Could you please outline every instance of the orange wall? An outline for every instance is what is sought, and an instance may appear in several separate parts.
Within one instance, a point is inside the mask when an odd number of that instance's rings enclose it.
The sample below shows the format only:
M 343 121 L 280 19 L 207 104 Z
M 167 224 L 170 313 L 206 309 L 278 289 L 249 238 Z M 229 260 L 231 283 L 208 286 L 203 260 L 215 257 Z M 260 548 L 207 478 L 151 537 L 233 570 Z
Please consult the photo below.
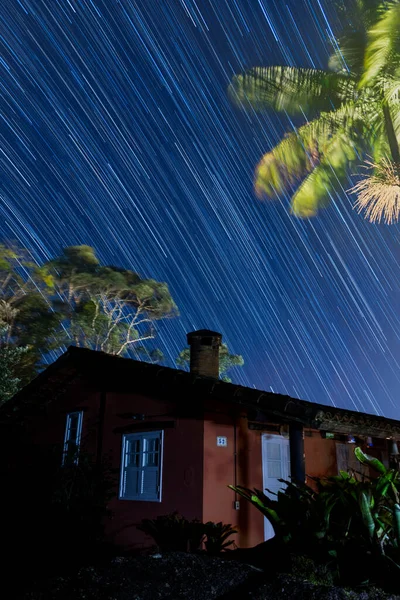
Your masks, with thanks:
M 315 477 L 326 477 L 338 474 L 338 469 L 336 455 L 336 443 L 343 443 L 336 440 L 323 439 L 318 430 L 312 430 L 312 437 L 305 437 L 305 452 L 306 474 Z M 361 447 L 367 454 L 377 458 L 385 463 L 388 459 L 385 441 L 374 441 L 379 445 L 369 448 L 362 445 Z M 375 477 L 379 474 L 372 468 L 365 471 L 369 476 Z M 349 466 L 358 465 L 356 458 Z M 307 480 L 307 484 L 313 485 L 311 480 Z M 361 467 L 356 466 L 356 470 L 360 470 Z M 352 449 L 356 446 L 350 446 Z
M 305 436 L 304 440 L 305 460 L 305 467 L 306 475 L 318 477 L 337 475 L 336 448 L 336 444 L 335 440 L 321 438 L 320 432 L 316 430 L 311 430 L 312 437 Z M 306 483 L 312 484 L 311 480 L 306 479 Z
M 61 394 L 52 402 L 47 405 L 44 413 L 25 417 L 24 422 L 27 434 L 26 444 L 32 444 L 33 448 L 52 449 L 58 454 L 61 464 L 67 413 L 73 411 L 83 411 L 82 436 L 82 446 L 88 453 L 96 454 L 98 414 L 100 399 L 100 393 L 79 383 L 72 385 L 65 394 Z
M 204 477 L 203 500 L 203 521 L 209 521 L 230 523 L 240 531 L 234 539 L 239 547 L 250 547 L 262 542 L 264 538 L 264 527 L 263 516 L 249 503 L 239 497 L 240 509 L 236 511 L 233 506 L 235 495 L 226 485 L 234 483 L 234 418 L 222 414 L 208 413 L 205 418 L 204 431 Z M 240 416 L 236 418 L 237 428 L 237 483 L 246 487 L 262 489 L 262 461 L 261 438 L 263 431 L 249 430 L 247 420 Z M 323 439 L 319 431 L 313 430 L 311 436 L 305 435 L 304 441 L 306 475 L 314 477 L 337 475 L 336 448 L 335 440 Z M 227 436 L 227 447 L 218 447 L 216 443 L 217 436 Z M 312 480 L 308 478 L 307 483 L 313 485 Z
M 226 486 L 235 482 L 234 463 L 234 417 L 221 414 L 210 413 L 205 415 L 204 432 L 204 476 L 203 499 L 203 522 L 210 521 L 228 523 L 238 529 L 238 534 L 233 538 L 239 547 L 250 547 L 263 541 L 263 517 L 256 509 L 243 499 L 240 500 L 240 510 L 234 510 L 235 493 Z M 237 415 L 237 483 L 246 487 L 255 487 L 262 489 L 261 448 L 261 432 L 249 431 L 246 419 Z M 227 437 L 227 447 L 218 447 L 216 439 L 218 435 Z
M 175 424 L 173 428 L 164 428 L 162 485 L 162 502 L 119 500 L 118 495 L 110 502 L 109 507 L 114 513 L 112 520 L 107 523 L 107 534 L 116 544 L 129 548 L 148 546 L 153 543 L 142 533 L 137 530 L 135 525 L 145 518 L 153 518 L 176 511 L 188 519 L 202 519 L 203 486 L 202 482 L 203 460 L 203 421 L 193 419 L 179 419 L 162 415 L 175 414 L 176 410 L 171 403 L 133 394 L 116 394 L 108 393 L 103 442 L 104 451 L 109 453 L 113 465 L 118 471 L 118 488 L 123 433 L 115 430 L 134 421 L 122 419 L 120 414 L 132 412 L 155 416 L 144 425 L 144 430 L 149 430 L 151 421 L 165 421 L 172 420 Z M 138 428 L 131 431 L 141 431 L 140 424 Z
M 134 527 L 144 518 L 153 518 L 176 511 L 189 519 L 229 523 L 239 530 L 234 540 L 239 547 L 251 547 L 264 541 L 264 522 L 262 514 L 249 503 L 239 497 L 240 507 L 237 511 L 234 507 L 235 493 L 226 486 L 235 483 L 234 423 L 236 423 L 236 483 L 245 487 L 262 489 L 262 458 L 261 443 L 262 431 L 249 430 L 247 418 L 241 416 L 239 408 L 216 403 L 207 403 L 205 419 L 176 418 L 176 403 L 135 394 L 107 393 L 103 438 L 103 454 L 111 460 L 111 465 L 117 470 L 116 495 L 109 506 L 115 516 L 106 523 L 109 539 L 126 548 L 148 546 L 152 542 Z M 173 427 L 164 429 L 164 443 L 162 497 L 161 503 L 123 500 L 118 499 L 122 436 L 121 428 L 136 423 L 132 418 L 123 418 L 123 414 L 142 413 L 148 417 L 141 430 L 149 430 L 154 421 L 172 421 Z M 84 410 L 83 439 L 85 449 L 96 455 L 99 439 L 100 392 L 86 387 L 80 382 L 47 406 L 46 414 L 27 418 L 25 423 L 27 432 L 25 443 L 42 448 L 57 446 L 61 457 L 67 411 Z M 312 436 L 304 435 L 306 474 L 315 478 L 337 474 L 336 441 L 321 438 L 320 431 L 312 430 Z M 227 447 L 217 447 L 216 436 L 226 436 Z M 141 431 L 140 422 L 136 422 L 138 427 L 129 431 Z M 376 448 L 370 452 L 380 454 Z
M 202 519 L 203 485 L 203 420 L 176 418 L 176 406 L 172 403 L 134 394 L 109 393 L 106 397 L 106 405 L 103 434 L 103 457 L 110 461 L 110 466 L 116 470 L 115 496 L 108 505 L 114 515 L 105 522 L 107 538 L 119 545 L 128 548 L 148 546 L 154 543 L 135 527 L 143 518 L 153 518 L 176 511 L 189 519 Z M 125 433 L 151 429 L 151 421 L 173 421 L 174 427 L 164 429 L 162 492 L 162 502 L 118 500 L 122 439 L 123 434 L 119 429 L 135 423 L 133 419 L 123 417 L 124 414 L 141 413 L 151 417 L 142 425 Z M 82 447 L 96 458 L 99 439 L 99 421 L 101 396 L 100 392 L 87 388 L 80 382 L 47 406 L 45 414 L 26 418 L 25 423 L 27 434 L 24 444 L 46 454 L 54 447 L 55 459 L 61 463 L 67 412 L 74 410 L 83 410 L 82 437 Z M 26 466 L 28 455 L 35 462 L 34 455 L 21 449 L 22 459 Z

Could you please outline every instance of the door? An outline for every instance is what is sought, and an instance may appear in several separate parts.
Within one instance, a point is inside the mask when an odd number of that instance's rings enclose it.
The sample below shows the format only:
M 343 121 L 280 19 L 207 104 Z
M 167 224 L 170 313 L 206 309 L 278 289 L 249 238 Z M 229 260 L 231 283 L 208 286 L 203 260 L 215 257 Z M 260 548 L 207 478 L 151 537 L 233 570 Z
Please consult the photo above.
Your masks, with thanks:
M 262 434 L 262 458 L 263 480 L 263 490 L 266 495 L 272 499 L 276 499 L 276 496 L 270 494 L 265 488 L 275 493 L 285 488 L 285 485 L 277 480 L 282 479 L 289 480 L 290 476 L 290 464 L 289 439 L 279 435 L 267 434 Z M 266 541 L 274 536 L 274 532 L 272 526 L 267 518 L 264 518 L 264 537 Z

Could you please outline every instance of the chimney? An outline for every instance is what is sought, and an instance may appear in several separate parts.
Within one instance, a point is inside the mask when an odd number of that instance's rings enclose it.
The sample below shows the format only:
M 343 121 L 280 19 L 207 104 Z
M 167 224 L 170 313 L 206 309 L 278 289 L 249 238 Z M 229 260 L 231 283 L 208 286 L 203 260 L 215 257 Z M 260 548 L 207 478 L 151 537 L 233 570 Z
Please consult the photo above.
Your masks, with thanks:
M 219 379 L 219 351 L 222 340 L 222 334 L 208 330 L 198 330 L 187 334 L 187 341 L 190 348 L 190 373 Z

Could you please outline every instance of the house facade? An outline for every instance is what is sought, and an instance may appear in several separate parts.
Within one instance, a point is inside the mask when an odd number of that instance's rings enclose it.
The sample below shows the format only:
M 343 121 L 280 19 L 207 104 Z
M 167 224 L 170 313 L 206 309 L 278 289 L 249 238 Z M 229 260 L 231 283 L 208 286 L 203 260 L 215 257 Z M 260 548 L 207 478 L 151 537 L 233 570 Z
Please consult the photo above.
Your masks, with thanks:
M 90 455 L 97 465 L 107 460 L 116 473 L 115 495 L 108 505 L 113 515 L 105 522 L 108 540 L 126 550 L 148 546 L 150 542 L 135 526 L 144 518 L 153 518 L 176 511 L 189 519 L 229 523 L 239 529 L 235 542 L 241 547 L 251 547 L 272 536 L 269 524 L 251 505 L 239 500 L 227 486 L 233 484 L 277 491 L 282 485 L 278 480 L 292 478 L 312 484 L 312 477 L 335 475 L 340 469 L 359 468 L 352 451 L 356 443 L 387 464 L 396 462 L 397 442 L 400 438 L 400 422 L 371 415 L 338 409 L 228 383 L 218 380 L 218 357 L 221 335 L 205 329 L 187 335 L 191 350 L 190 373 L 80 348 L 72 347 L 0 410 L 0 419 L 4 425 L 11 416 L 19 413 L 23 429 L 23 446 L 21 450 L 21 435 L 17 440 L 19 451 L 13 452 L 12 438 L 7 441 L 9 469 L 28 468 L 36 453 L 56 452 L 60 464 L 67 468 L 79 461 L 78 449 Z

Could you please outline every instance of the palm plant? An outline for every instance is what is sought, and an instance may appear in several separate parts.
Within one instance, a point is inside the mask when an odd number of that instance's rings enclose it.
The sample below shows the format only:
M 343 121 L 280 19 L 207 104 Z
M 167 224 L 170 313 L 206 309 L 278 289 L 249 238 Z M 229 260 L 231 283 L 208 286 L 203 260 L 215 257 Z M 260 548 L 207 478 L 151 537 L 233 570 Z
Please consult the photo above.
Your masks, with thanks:
M 276 197 L 289 188 L 296 188 L 291 200 L 291 212 L 299 217 L 309 218 L 329 203 L 332 192 L 345 184 L 348 176 L 356 166 L 364 165 L 368 173 L 350 190 L 358 195 L 355 206 L 359 212 L 365 211 L 365 217 L 372 221 L 391 223 L 398 220 L 400 213 L 400 39 L 398 32 L 400 25 L 400 0 L 353 0 L 353 9 L 346 2 L 346 19 L 349 24 L 343 35 L 333 42 L 334 51 L 329 61 L 327 71 L 283 66 L 256 67 L 233 78 L 229 90 L 231 98 L 242 106 L 250 105 L 255 110 L 273 109 L 293 116 L 300 115 L 307 117 L 306 123 L 284 136 L 281 142 L 263 156 L 256 169 L 255 186 L 258 196 Z
M 286 484 L 286 489 L 275 494 L 267 490 L 272 498 L 257 488 L 253 490 L 240 486 L 228 486 L 258 509 L 270 522 L 273 527 L 277 543 L 290 552 L 296 552 L 324 562 L 336 572 L 342 583 L 349 583 L 349 578 L 359 582 L 389 583 L 385 579 L 393 576 L 396 582 L 400 573 L 400 472 L 396 469 L 388 469 L 377 459 L 366 454 L 358 447 L 354 451 L 358 461 L 376 471 L 378 476 L 374 478 L 367 477 L 360 480 L 342 470 L 339 475 L 322 478 L 312 478 L 317 491 L 307 485 L 278 480 Z M 356 553 L 356 565 L 353 559 Z

